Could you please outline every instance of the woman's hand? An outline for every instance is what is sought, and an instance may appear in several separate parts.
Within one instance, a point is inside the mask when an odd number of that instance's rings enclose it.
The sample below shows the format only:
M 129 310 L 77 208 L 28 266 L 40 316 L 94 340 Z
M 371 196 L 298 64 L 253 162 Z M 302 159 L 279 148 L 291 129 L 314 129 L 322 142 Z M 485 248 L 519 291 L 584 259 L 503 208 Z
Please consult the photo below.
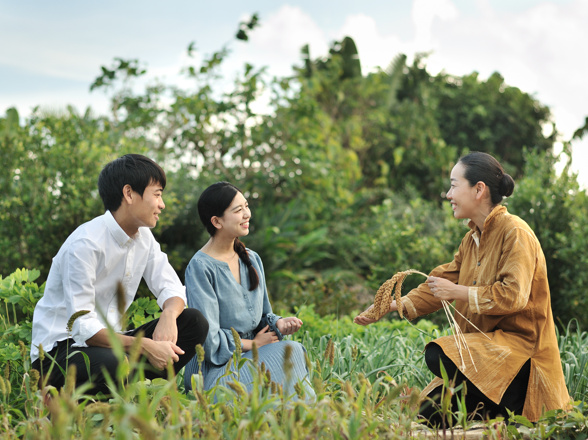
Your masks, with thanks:
M 373 323 L 379 321 L 363 316 L 359 316 L 359 315 L 354 318 L 354 323 L 358 324 L 359 325 L 366 326 Z M 396 300 L 392 301 L 391 306 L 389 312 L 395 311 L 399 310 L 397 308 Z M 371 310 L 374 306 L 372 305 L 365 311 Z
M 469 287 L 455 284 L 448 280 L 443 278 L 430 276 L 427 280 L 428 285 L 435 298 L 448 301 L 459 300 L 467 302 L 468 300 L 468 295 Z
M 278 337 L 275 332 L 269 331 L 269 325 L 268 325 L 258 332 L 253 341 L 255 341 L 258 348 L 278 341 Z
M 297 332 L 301 327 L 303 323 L 299 318 L 293 317 L 288 317 L 286 318 L 280 318 L 276 323 L 277 328 L 284 336 L 293 334 Z

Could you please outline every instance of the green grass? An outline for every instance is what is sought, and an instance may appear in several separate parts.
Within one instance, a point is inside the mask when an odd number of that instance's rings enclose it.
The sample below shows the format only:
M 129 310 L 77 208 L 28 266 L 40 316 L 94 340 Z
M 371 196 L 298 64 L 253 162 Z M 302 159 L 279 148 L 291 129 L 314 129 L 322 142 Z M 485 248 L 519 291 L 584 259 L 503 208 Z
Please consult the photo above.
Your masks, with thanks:
M 254 391 L 250 395 L 237 385 L 206 392 L 194 380 L 194 391 L 185 395 L 181 375 L 172 380 L 136 381 L 125 377 L 124 371 L 111 383 L 117 394 L 107 402 L 84 396 L 85 387 L 75 389 L 70 380 L 60 392 L 53 390 L 50 417 L 41 392 L 36 389 L 28 371 L 21 374 L 15 364 L 9 373 L 10 393 L 6 388 L 6 379 L 0 394 L 0 439 L 134 439 L 223 438 L 231 439 L 322 438 L 348 439 L 363 438 L 406 438 L 410 435 L 422 436 L 423 431 L 414 431 L 418 392 L 433 377 L 424 365 L 422 352 L 426 343 L 444 333 L 427 321 L 421 321 L 415 326 L 405 321 L 384 321 L 365 328 L 353 325 L 350 316 L 319 318 L 311 307 L 299 310 L 299 315 L 304 322 L 303 330 L 295 337 L 307 347 L 311 368 L 311 380 L 317 392 L 317 401 L 306 402 L 303 396 L 283 396 L 280 392 L 272 393 L 272 384 L 258 368 L 245 361 L 244 368 L 256 368 Z M 580 438 L 588 432 L 587 423 L 588 410 L 580 400 L 571 412 L 549 412 L 542 422 L 534 426 L 520 417 L 518 428 L 489 423 L 486 429 L 490 438 L 519 438 L 524 432 L 532 438 Z M 570 392 L 582 400 L 587 392 L 585 371 L 587 333 L 569 330 L 559 336 L 563 367 Z M 26 358 L 22 366 L 26 371 L 28 367 Z M 219 399 L 215 404 L 213 397 L 214 391 Z

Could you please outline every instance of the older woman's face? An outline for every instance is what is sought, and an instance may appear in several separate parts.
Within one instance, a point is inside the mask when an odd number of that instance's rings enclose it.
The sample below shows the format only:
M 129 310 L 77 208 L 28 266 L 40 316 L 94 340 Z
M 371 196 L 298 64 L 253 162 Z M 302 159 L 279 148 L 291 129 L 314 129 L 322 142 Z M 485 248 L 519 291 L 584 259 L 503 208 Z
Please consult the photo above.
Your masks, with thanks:
M 469 182 L 464 176 L 465 168 L 460 162 L 453 167 L 451 174 L 451 186 L 446 197 L 451 203 L 455 219 L 456 218 L 472 218 L 475 212 L 476 206 L 476 186 L 470 186 Z

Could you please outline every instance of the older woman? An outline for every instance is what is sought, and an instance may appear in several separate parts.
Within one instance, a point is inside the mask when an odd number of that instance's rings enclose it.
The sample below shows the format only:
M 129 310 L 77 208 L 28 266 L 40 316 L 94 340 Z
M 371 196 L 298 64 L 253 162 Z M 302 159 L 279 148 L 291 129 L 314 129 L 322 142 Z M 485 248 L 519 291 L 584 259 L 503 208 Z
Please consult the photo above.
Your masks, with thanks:
M 464 333 L 475 367 L 467 354 L 463 356 L 464 367 L 453 337 L 442 337 L 427 345 L 425 355 L 427 366 L 437 376 L 422 393 L 429 398 L 421 405 L 420 415 L 434 425 L 442 421 L 438 409 L 442 383 L 440 368 L 441 362 L 450 377 L 456 377 L 458 383 L 465 382 L 467 391 L 466 402 L 468 413 L 475 413 L 483 418 L 493 418 L 499 415 L 508 416 L 506 409 L 537 422 L 543 411 L 567 407 L 570 400 L 565 384 L 552 315 L 546 263 L 539 241 L 528 225 L 518 217 L 510 214 L 500 201 L 514 192 L 514 182 L 494 157 L 485 153 L 473 152 L 461 158 L 451 172 L 451 187 L 447 195 L 457 219 L 470 219 L 470 230 L 465 236 L 452 262 L 438 267 L 431 272 L 427 281 L 409 293 L 403 301 L 403 310 L 409 320 L 441 309 L 441 300 L 454 301 L 456 309 L 485 334 L 482 334 L 456 312 L 455 318 Z M 354 321 L 361 325 L 370 324 L 373 320 L 359 316 Z M 397 311 L 394 301 L 390 311 Z
M 225 377 L 226 365 L 236 347 L 231 328 L 235 329 L 239 334 L 245 358 L 251 359 L 253 342 L 258 347 L 259 363 L 263 362 L 271 373 L 272 380 L 281 385 L 287 395 L 294 394 L 294 384 L 300 382 L 307 398 L 312 400 L 315 394 L 308 381 L 304 347 L 296 342 L 282 340 L 283 336 L 297 332 L 303 324 L 301 320 L 295 317 L 284 318 L 273 313 L 268 297 L 262 261 L 258 254 L 244 246 L 239 237 L 248 235 L 251 213 L 247 200 L 238 188 L 227 182 L 218 182 L 207 188 L 201 195 L 198 202 L 198 210 L 201 221 L 210 235 L 209 241 L 194 255 L 186 270 L 185 276 L 188 304 L 202 312 L 209 322 L 208 335 L 204 345 L 205 360 L 202 366 L 205 390 L 219 384 L 224 385 L 229 381 L 236 381 L 235 376 Z M 191 389 L 191 375 L 198 372 L 197 361 L 195 357 L 186 367 L 185 384 L 187 390 Z M 253 379 L 249 368 L 241 368 L 238 379 L 250 390 Z M 292 369 L 287 375 L 283 369 L 286 346 L 291 348 Z

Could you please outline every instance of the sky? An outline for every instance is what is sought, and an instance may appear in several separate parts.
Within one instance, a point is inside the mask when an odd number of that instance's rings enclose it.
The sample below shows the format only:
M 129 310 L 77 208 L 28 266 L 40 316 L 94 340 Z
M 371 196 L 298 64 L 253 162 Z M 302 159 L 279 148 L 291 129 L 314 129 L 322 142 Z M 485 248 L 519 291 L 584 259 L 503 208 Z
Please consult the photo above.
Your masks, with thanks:
M 437 0 L 289 1 L 264 0 L 211 2 L 179 0 L 105 1 L 95 3 L 64 0 L 57 2 L 34 0 L 19 2 L 0 0 L 0 115 L 15 105 L 22 117 L 28 116 L 34 106 L 58 109 L 70 104 L 82 111 L 91 106 L 97 113 L 107 113 L 108 97 L 100 91 L 89 92 L 89 86 L 100 73 L 100 65 L 110 66 L 115 57 L 138 59 L 148 70 L 146 81 L 162 80 L 189 87 L 189 81 L 177 74 L 187 63 L 186 48 L 193 40 L 197 49 L 196 61 L 230 43 L 231 54 L 222 68 L 229 79 L 247 62 L 259 67 L 266 66 L 270 75 L 289 75 L 293 65 L 300 63 L 300 47 L 309 43 L 312 58 L 326 54 L 332 41 L 351 35 L 357 45 L 364 74 L 378 66 L 385 67 L 400 52 L 412 57 L 417 52 L 431 52 L 427 64 L 432 74 L 443 70 L 456 76 L 478 71 L 483 80 L 495 71 L 501 72 L 508 84 L 529 93 L 551 109 L 562 140 L 568 140 L 588 115 L 588 24 L 588 0 Z M 588 134 L 583 141 L 573 141 L 573 169 L 578 172 L 580 184 L 588 188 Z M 260 14 L 261 26 L 252 32 L 247 43 L 233 40 L 238 24 L 255 12 Z

